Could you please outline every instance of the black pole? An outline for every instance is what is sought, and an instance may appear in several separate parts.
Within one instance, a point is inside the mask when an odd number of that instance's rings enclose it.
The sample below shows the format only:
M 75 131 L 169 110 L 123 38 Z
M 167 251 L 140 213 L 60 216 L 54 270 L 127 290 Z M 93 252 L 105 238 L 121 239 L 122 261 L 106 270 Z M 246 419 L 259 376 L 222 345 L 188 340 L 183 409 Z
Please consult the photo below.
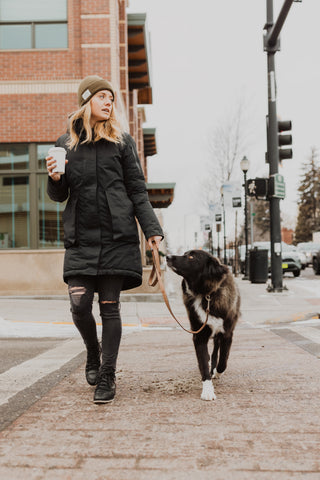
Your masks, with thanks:
M 213 256 L 213 240 L 212 229 L 210 229 L 209 234 L 209 251 Z
M 245 280 L 249 279 L 249 260 L 248 241 L 248 230 L 247 199 L 246 185 L 247 175 L 247 171 L 244 171 L 244 206 L 245 226 L 245 270 L 243 279 Z
M 283 25 L 287 16 L 291 6 L 294 0 L 285 0 L 276 22 L 273 26 L 268 33 L 267 42 L 270 47 L 274 47 L 276 44 L 279 37 L 280 32 Z M 267 23 L 271 19 L 267 15 Z M 273 14 L 273 8 L 272 6 L 272 10 L 271 15 L 272 13 Z M 272 20 L 273 15 L 272 15 L 271 20 Z
M 268 111 L 268 133 L 267 137 L 269 170 L 269 176 L 278 173 L 279 167 L 278 136 L 278 127 L 276 103 L 275 68 L 275 52 L 268 52 Z M 282 263 L 281 252 L 281 230 L 280 207 L 280 198 L 270 197 L 270 229 L 271 251 L 271 275 L 272 289 L 275 291 L 282 291 L 283 285 Z
M 224 195 L 222 192 L 222 196 L 223 214 L 223 219 L 224 237 L 224 264 L 227 265 L 226 245 L 226 231 L 225 214 L 225 208 L 224 199 Z
M 268 115 L 267 144 L 269 168 L 269 176 L 277 174 L 279 169 L 278 121 L 277 117 L 276 94 L 275 65 L 275 54 L 279 49 L 279 35 L 289 10 L 294 0 L 285 0 L 276 23 L 273 25 L 273 0 L 266 0 L 267 14 L 267 22 L 265 28 L 267 31 L 264 42 L 267 53 L 268 85 Z M 280 198 L 269 197 L 270 207 L 270 232 L 271 254 L 271 280 L 272 286 L 271 291 L 283 291 L 283 286 L 282 261 L 281 254 L 281 231 L 280 208 Z

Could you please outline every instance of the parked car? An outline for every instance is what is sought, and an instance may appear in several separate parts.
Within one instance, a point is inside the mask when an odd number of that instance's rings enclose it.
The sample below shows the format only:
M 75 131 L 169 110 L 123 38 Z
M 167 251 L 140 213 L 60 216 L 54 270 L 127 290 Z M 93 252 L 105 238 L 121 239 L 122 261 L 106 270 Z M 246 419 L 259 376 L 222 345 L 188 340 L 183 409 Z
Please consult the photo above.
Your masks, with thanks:
M 320 247 L 317 251 L 313 251 L 312 260 L 312 266 L 315 274 L 318 275 L 320 274 Z
M 303 252 L 306 256 L 306 260 L 307 266 L 313 266 L 313 259 L 316 255 L 319 250 L 320 252 L 320 245 L 319 243 L 311 242 L 301 242 L 297 244 L 297 247 L 298 251 Z
M 294 246 L 286 244 L 285 242 L 282 242 L 282 268 L 283 274 L 291 272 L 296 278 L 301 274 L 302 264 L 300 258 L 300 254 Z M 268 268 L 269 274 L 271 271 L 271 259 L 270 242 L 254 242 L 254 248 L 260 249 L 264 249 L 268 250 Z M 240 252 L 241 272 L 244 273 L 245 259 L 245 246 L 240 246 Z M 251 245 L 247 247 L 250 251 Z M 319 263 L 320 261 L 320 255 L 319 257 Z
M 295 247 L 294 246 L 295 250 L 293 251 L 296 251 L 299 257 L 301 263 L 301 267 L 303 271 L 307 266 L 308 266 L 306 254 L 304 252 L 300 251 Z
M 300 276 L 302 265 L 300 258 L 300 254 L 294 246 L 286 244 L 285 242 L 282 242 L 282 267 L 283 273 L 292 272 L 295 277 Z

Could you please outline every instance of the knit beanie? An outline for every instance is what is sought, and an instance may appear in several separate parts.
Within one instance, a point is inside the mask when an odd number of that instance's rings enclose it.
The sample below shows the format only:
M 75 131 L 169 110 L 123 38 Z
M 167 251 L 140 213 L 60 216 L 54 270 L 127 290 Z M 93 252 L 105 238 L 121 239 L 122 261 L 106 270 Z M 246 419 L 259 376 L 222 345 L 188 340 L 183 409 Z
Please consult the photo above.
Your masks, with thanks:
M 100 77 L 95 75 L 91 75 L 84 78 L 81 82 L 78 89 L 78 101 L 79 107 L 83 106 L 86 103 L 91 99 L 93 95 L 102 90 L 109 90 L 112 94 L 114 99 L 114 92 L 113 88 L 109 82 Z

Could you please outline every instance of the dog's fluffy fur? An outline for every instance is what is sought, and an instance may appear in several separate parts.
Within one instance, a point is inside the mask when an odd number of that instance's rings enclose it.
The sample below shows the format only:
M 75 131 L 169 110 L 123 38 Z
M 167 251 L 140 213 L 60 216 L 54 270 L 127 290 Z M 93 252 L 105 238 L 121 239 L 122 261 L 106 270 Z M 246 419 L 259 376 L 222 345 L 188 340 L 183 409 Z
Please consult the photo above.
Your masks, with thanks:
M 191 250 L 181 256 L 167 255 L 167 264 L 174 272 L 183 277 L 182 286 L 183 298 L 192 330 L 196 331 L 204 324 L 208 302 L 205 296 L 210 295 L 210 303 L 208 323 L 202 331 L 193 335 L 193 340 L 203 384 L 201 399 L 206 400 L 216 399 L 211 378 L 218 378 L 226 369 L 233 336 L 233 332 L 240 313 L 240 295 L 232 275 L 227 266 L 221 264 L 219 260 L 206 252 L 201 250 Z M 211 357 L 211 365 L 209 365 L 210 359 L 208 349 L 209 338 L 213 338 L 214 347 Z

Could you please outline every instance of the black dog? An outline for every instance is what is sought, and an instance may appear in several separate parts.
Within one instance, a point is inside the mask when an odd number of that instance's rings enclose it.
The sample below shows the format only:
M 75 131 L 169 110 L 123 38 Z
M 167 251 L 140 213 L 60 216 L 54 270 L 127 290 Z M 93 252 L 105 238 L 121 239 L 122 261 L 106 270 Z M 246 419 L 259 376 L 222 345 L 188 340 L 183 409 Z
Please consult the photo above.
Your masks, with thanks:
M 183 298 L 192 330 L 197 331 L 205 321 L 207 308 L 209 303 L 209 318 L 207 324 L 200 333 L 192 335 L 203 384 L 201 399 L 206 400 L 216 399 L 211 378 L 218 378 L 226 369 L 233 336 L 233 332 L 240 313 L 240 295 L 232 275 L 227 266 L 221 264 L 219 260 L 203 250 L 191 250 L 181 256 L 167 255 L 167 264 L 174 272 L 183 277 L 182 286 Z M 211 358 L 211 368 L 209 364 L 208 340 L 213 337 L 214 346 Z

